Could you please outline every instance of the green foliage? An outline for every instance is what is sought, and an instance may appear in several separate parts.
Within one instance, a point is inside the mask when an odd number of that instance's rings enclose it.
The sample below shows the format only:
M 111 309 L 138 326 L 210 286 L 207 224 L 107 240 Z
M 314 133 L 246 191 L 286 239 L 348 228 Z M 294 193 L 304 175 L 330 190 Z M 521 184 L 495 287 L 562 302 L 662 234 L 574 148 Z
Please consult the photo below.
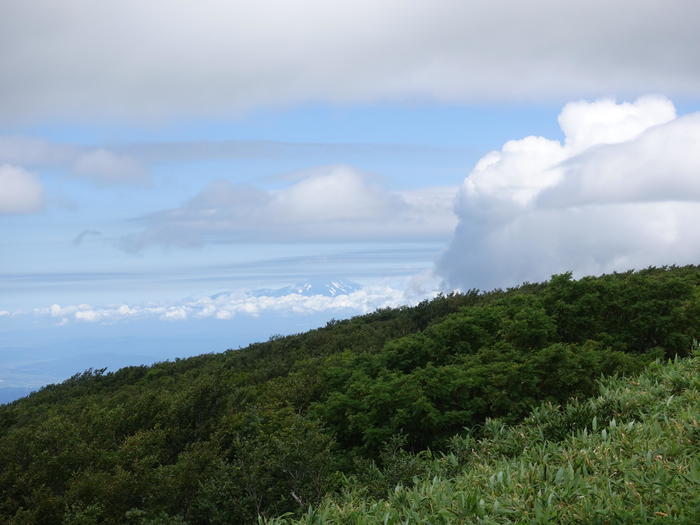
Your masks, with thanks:
M 441 454 L 422 454 L 412 458 L 403 451 L 394 460 L 411 466 L 409 479 L 395 479 L 379 470 L 365 481 L 349 480 L 340 494 L 328 498 L 299 518 L 284 517 L 265 521 L 268 525 L 299 524 L 371 524 L 438 523 L 442 524 L 483 523 L 663 523 L 667 522 L 689 524 L 700 521 L 700 356 L 664 365 L 659 362 L 634 379 L 608 379 L 603 382 L 598 396 L 563 406 L 548 404 L 539 405 L 528 418 L 516 426 L 508 426 L 497 420 L 488 420 L 479 439 L 468 433 L 452 438 L 449 450 Z
M 219 440 L 227 443 L 227 459 L 219 463 L 213 475 L 200 485 L 199 494 L 195 501 L 197 519 L 203 523 L 220 524 L 252 521 L 260 514 L 278 514 L 286 510 L 317 503 L 327 490 L 333 489 L 336 477 L 332 452 L 333 442 L 316 421 L 310 420 L 288 409 L 280 410 L 266 410 L 251 412 L 233 436 L 224 431 Z
M 586 427 L 595 415 L 601 425 L 620 412 L 620 399 L 613 396 L 593 407 L 585 400 L 598 392 L 598 376 L 634 374 L 656 358 L 687 354 L 700 338 L 700 267 L 660 268 L 573 280 L 570 274 L 554 276 L 549 282 L 484 293 L 449 294 L 410 308 L 384 309 L 293 336 L 275 337 L 244 349 L 118 370 L 90 370 L 0 408 L 0 523 L 196 524 L 254 522 L 259 518 L 288 513 L 298 516 L 343 485 L 377 500 L 398 485 L 397 498 L 422 480 L 428 465 L 442 465 L 448 478 L 462 471 L 474 442 L 486 443 L 503 458 L 515 458 L 534 437 L 515 439 L 508 429 L 545 402 L 558 409 L 537 408 L 531 418 L 545 418 L 535 426 L 541 434 L 533 443 L 562 440 Z M 485 512 L 475 491 L 465 493 L 461 509 Z M 644 414 L 645 407 L 627 399 L 625 413 Z M 544 515 L 551 511 L 551 505 L 534 497 Z M 686 380 L 678 376 L 675 391 L 686 392 Z M 312 512 L 327 512 L 328 502 Z

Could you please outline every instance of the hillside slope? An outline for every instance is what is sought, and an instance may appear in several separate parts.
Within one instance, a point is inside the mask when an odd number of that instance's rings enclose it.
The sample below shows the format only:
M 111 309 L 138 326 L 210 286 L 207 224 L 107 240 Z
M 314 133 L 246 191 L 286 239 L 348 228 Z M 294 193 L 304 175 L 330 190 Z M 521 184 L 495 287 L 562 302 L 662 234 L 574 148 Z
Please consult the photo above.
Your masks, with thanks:
M 687 355 L 700 334 L 700 267 L 660 268 L 573 280 L 569 274 L 555 276 L 546 283 L 525 285 L 510 290 L 449 295 L 410 308 L 386 309 L 290 337 L 277 337 L 244 349 L 110 372 L 88 371 L 0 408 L 0 521 L 11 524 L 166 523 L 210 524 L 255 522 L 257 517 L 302 511 L 339 487 L 348 475 L 380 490 L 373 461 L 383 468 L 396 463 L 386 449 L 400 447 L 403 454 L 450 449 L 454 436 L 469 427 L 477 436 L 488 417 L 516 424 L 542 402 L 561 404 L 596 394 L 596 379 L 603 374 L 635 374 L 654 359 Z

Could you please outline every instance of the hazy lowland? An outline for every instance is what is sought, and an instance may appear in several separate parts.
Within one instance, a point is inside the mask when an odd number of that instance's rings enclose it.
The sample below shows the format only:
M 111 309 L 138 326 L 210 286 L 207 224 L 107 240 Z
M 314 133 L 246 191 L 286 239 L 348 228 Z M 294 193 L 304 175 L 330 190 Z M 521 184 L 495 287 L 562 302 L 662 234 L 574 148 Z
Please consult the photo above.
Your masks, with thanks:
M 210 524 L 268 522 L 337 523 L 634 523 L 661 520 L 684 523 L 700 522 L 700 358 L 693 356 L 700 334 L 700 266 L 684 266 L 572 279 L 570 274 L 556 275 L 546 282 L 511 289 L 446 295 L 410 308 L 384 309 L 297 335 L 275 338 L 246 348 L 109 372 L 92 369 L 0 408 L 0 519 L 3 523 L 86 524 Z

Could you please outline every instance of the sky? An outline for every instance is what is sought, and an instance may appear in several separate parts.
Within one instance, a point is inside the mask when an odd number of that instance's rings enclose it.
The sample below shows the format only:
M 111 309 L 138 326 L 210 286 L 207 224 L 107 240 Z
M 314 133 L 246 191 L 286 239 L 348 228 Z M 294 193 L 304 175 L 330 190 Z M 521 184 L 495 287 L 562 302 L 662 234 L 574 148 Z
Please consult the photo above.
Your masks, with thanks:
M 699 3 L 689 0 L 614 2 L 398 0 L 370 2 L 174 0 L 36 1 L 4 0 L 0 6 L 0 402 L 91 367 L 111 369 L 238 347 L 279 334 L 294 333 L 382 307 L 416 303 L 440 292 L 513 286 L 569 270 L 578 276 L 667 264 L 697 264 L 700 258 L 700 68 Z

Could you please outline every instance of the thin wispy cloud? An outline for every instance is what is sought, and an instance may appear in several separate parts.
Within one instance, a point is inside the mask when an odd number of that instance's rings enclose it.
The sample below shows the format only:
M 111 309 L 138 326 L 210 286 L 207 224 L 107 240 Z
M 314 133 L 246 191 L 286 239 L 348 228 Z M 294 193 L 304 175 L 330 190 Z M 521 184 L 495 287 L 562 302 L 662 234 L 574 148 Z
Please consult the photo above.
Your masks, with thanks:
M 0 164 L 8 164 L 17 168 L 39 172 L 58 171 L 99 186 L 123 185 L 144 186 L 150 182 L 153 169 L 162 166 L 180 166 L 184 163 L 243 160 L 276 161 L 323 158 L 334 159 L 357 156 L 368 158 L 392 155 L 407 159 L 424 155 L 447 155 L 458 156 L 464 153 L 464 148 L 452 148 L 413 144 L 385 143 L 327 143 L 254 140 L 216 140 L 108 143 L 98 146 L 52 141 L 39 138 L 15 135 L 0 135 Z M 264 177 L 261 182 L 276 182 L 294 180 L 307 177 L 308 173 L 294 172 L 280 173 Z
M 147 164 L 152 164 L 223 159 L 291 159 L 303 157 L 326 156 L 343 157 L 351 155 L 397 155 L 408 156 L 427 153 L 438 154 L 442 153 L 446 154 L 455 153 L 455 148 L 442 147 L 419 144 L 342 142 L 300 142 L 265 140 L 199 140 L 195 141 L 173 141 L 112 144 L 104 147 Z
M 0 136 L 0 163 L 7 163 L 35 169 L 54 169 L 63 170 L 69 174 L 100 185 L 121 184 L 142 184 L 148 180 L 149 174 L 145 166 L 133 157 L 103 148 L 77 145 L 21 136 Z
M 75 246 L 79 246 L 90 236 L 100 236 L 101 232 L 97 230 L 90 229 L 86 229 L 81 232 L 73 239 L 72 244 Z

